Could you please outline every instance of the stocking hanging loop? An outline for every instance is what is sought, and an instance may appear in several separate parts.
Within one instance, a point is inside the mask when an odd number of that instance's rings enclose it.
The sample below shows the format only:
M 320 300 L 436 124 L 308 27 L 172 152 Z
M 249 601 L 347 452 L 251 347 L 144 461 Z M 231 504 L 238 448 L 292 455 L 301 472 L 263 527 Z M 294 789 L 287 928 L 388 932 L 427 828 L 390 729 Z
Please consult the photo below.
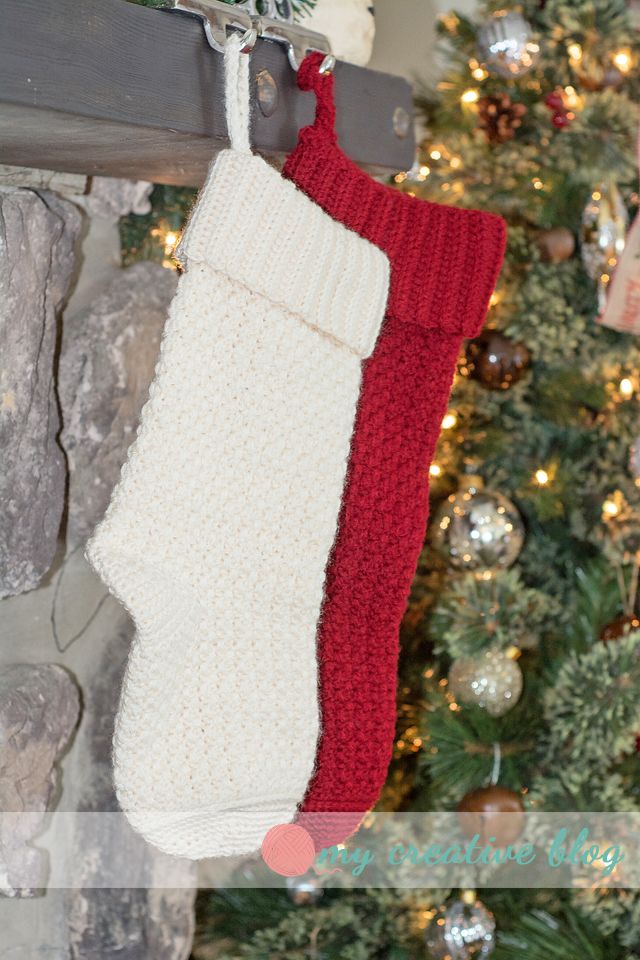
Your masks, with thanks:
M 224 51 L 225 77 L 225 100 L 228 132 L 232 150 L 244 153 L 251 153 L 250 138 L 250 112 L 249 55 L 257 35 L 253 39 L 251 46 L 247 46 L 253 38 L 233 33 L 227 40 Z M 255 35 L 255 30 L 247 31 Z
M 333 70 L 335 66 L 335 58 L 315 52 L 308 55 L 302 63 L 298 72 L 298 85 L 301 90 L 314 92 L 316 96 L 316 114 L 314 129 L 321 131 L 324 137 L 337 144 L 336 128 L 335 85 Z

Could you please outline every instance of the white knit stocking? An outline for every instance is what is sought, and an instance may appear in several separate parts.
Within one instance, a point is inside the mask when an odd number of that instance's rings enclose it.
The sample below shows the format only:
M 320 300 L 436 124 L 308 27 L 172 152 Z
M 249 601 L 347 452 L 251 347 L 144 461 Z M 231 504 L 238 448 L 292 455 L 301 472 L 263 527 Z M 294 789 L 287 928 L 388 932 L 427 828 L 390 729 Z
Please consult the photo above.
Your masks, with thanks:
M 106 515 L 86 549 L 93 566 L 133 616 L 137 629 L 124 684 L 114 738 L 115 782 L 120 803 L 135 827 L 166 853 L 193 858 L 247 853 L 258 848 L 269 827 L 292 819 L 312 773 L 319 725 L 315 641 L 326 566 L 335 534 L 364 357 L 371 354 L 384 312 L 389 268 L 384 254 L 332 220 L 248 148 L 248 58 L 231 39 L 227 56 L 228 109 L 232 148 L 217 156 L 180 247 L 186 266 L 167 323 L 155 377 L 135 441 Z

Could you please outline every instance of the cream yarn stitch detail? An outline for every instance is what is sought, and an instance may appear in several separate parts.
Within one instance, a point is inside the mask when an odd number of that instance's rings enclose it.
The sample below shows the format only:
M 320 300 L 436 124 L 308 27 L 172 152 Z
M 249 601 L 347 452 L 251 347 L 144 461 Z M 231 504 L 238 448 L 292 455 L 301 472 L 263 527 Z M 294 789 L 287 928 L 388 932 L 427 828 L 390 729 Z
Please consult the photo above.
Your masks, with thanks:
M 270 826 L 292 820 L 312 774 L 319 728 L 315 642 L 326 566 L 335 535 L 361 378 L 361 363 L 372 351 L 384 313 L 389 277 L 388 260 L 379 250 L 335 222 L 258 157 L 232 149 L 217 156 L 193 214 L 181 248 L 186 265 L 167 322 L 155 376 L 135 440 L 108 509 L 86 549 L 90 562 L 135 620 L 136 631 L 124 682 L 114 736 L 114 777 L 119 801 L 134 827 L 164 852 L 195 859 L 248 853 L 257 849 Z

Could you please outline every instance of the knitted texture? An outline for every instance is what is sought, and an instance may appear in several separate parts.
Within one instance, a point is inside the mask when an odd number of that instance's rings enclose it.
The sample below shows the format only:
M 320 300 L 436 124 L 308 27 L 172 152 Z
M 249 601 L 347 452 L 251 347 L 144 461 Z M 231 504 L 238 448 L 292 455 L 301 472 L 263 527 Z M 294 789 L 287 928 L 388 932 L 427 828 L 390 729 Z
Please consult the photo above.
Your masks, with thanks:
M 335 536 L 364 357 L 371 352 L 383 317 L 390 271 L 384 254 L 335 222 L 261 159 L 232 149 L 221 153 L 212 168 L 180 247 L 186 266 L 166 325 L 156 374 L 134 443 L 107 512 L 87 548 L 89 560 L 135 620 L 136 631 L 118 712 L 114 741 L 114 777 L 119 800 L 134 827 L 165 852 L 194 859 L 248 853 L 258 848 L 268 828 L 293 819 L 312 772 L 319 728 L 315 642 L 327 561 Z
M 316 123 L 301 132 L 298 145 L 287 161 L 283 172 L 333 217 L 386 251 L 391 263 L 391 285 L 384 329 L 365 367 L 338 535 L 328 572 L 318 650 L 320 675 L 322 731 L 314 776 L 304 801 L 300 821 L 313 835 L 318 848 L 345 839 L 376 800 L 385 779 L 394 739 L 399 626 L 426 531 L 429 505 L 429 471 L 463 338 L 479 334 L 504 254 L 505 226 L 497 216 L 426 203 L 374 181 L 340 151 L 335 132 L 334 77 L 318 73 L 322 57 L 314 53 L 305 60 L 297 76 L 300 87 L 317 93 Z

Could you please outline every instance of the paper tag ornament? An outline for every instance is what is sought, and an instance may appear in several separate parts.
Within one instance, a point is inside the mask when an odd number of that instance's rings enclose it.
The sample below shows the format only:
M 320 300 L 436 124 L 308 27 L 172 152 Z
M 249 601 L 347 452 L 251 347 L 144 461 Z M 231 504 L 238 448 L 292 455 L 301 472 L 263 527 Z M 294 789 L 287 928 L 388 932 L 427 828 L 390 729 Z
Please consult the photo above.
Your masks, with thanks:
M 619 259 L 612 279 L 608 287 L 606 301 L 598 322 L 603 325 L 619 332 L 634 334 L 640 333 L 640 213 L 636 218 L 626 238 L 624 249 Z M 638 140 L 638 165 L 640 169 L 640 134 Z

